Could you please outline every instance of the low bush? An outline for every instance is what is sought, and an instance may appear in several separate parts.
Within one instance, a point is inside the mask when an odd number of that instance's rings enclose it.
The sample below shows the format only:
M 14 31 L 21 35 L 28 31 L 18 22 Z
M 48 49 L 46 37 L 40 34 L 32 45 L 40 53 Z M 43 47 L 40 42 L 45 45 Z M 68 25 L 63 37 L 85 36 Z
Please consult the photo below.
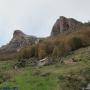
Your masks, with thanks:
M 10 80 L 11 77 L 9 73 L 6 73 L 0 72 L 0 84 L 1 84 L 6 81 L 9 80 Z
M 73 72 L 70 72 L 70 73 L 66 75 L 62 75 L 58 76 L 59 84 L 60 82 L 60 87 L 62 87 L 62 90 L 82 90 L 83 86 L 85 89 L 88 84 L 89 82 L 90 84 L 90 68 L 85 68 L 83 69 L 77 73 Z

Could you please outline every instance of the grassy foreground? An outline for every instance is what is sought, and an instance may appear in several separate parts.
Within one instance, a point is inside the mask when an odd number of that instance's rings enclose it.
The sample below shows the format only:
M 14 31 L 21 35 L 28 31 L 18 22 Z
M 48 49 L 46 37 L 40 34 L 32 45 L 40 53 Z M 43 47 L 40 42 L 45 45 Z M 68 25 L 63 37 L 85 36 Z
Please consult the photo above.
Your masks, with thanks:
M 3 87 L 18 87 L 18 90 L 81 90 L 81 87 L 83 87 L 88 83 L 90 82 L 89 78 L 90 78 L 90 47 L 86 47 L 88 48 L 84 48 L 77 50 L 76 51 L 71 53 L 71 54 L 64 58 L 64 60 L 68 60 L 72 58 L 73 56 L 77 61 L 78 59 L 78 62 L 74 64 L 60 64 L 60 63 L 53 65 L 39 67 L 35 66 L 37 67 L 27 67 L 16 70 L 13 69 L 12 66 L 15 62 L 11 61 L 1 61 L 0 64 L 0 72 L 5 74 L 7 76 L 8 76 L 7 80 L 5 82 L 1 83 L 0 84 L 0 88 Z M 1 75 L 0 76 L 0 78 L 2 78 Z

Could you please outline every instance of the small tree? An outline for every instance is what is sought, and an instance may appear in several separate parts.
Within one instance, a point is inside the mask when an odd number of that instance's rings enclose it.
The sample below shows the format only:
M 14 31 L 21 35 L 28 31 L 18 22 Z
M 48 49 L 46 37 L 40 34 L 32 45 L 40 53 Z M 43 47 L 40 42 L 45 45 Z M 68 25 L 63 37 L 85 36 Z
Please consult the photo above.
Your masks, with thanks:
M 58 46 L 55 46 L 55 48 L 53 50 L 52 56 L 54 57 L 58 57 L 59 55 L 59 50 Z
M 38 51 L 38 58 L 41 59 L 47 56 L 47 48 L 45 44 L 44 43 L 40 43 L 42 44 L 39 44 Z
M 22 49 L 19 53 L 19 58 L 22 59 L 28 59 L 32 57 L 35 57 L 37 52 L 35 46 L 33 44 L 32 46 Z

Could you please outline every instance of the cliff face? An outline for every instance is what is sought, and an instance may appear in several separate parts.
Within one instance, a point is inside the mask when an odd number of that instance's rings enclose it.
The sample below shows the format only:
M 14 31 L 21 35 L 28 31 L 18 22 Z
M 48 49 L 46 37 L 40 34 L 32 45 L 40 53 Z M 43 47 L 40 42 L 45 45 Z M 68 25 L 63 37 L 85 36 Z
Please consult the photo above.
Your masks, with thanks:
M 71 30 L 76 28 L 80 26 L 81 25 L 82 25 L 84 24 L 72 18 L 67 18 L 63 16 L 61 16 L 56 22 L 53 27 L 51 32 L 51 36 L 55 36 L 63 32 Z
M 23 32 L 19 30 L 15 30 L 13 34 L 13 37 L 10 42 L 6 45 L 1 47 L 1 50 L 5 51 L 3 50 L 8 51 L 18 51 L 23 47 L 25 47 L 29 45 L 34 44 L 37 39 L 36 37 L 27 35 L 23 33 Z

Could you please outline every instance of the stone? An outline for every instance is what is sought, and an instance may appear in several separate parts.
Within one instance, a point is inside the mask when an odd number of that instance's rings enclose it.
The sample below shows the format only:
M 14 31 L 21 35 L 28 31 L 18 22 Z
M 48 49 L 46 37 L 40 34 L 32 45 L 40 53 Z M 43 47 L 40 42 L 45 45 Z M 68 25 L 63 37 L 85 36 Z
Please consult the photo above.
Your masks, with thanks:
M 67 18 L 63 16 L 62 16 L 58 19 L 57 20 L 53 27 L 51 32 L 51 36 L 55 36 L 66 31 L 68 31 L 76 28 L 80 26 L 81 25 L 83 25 L 83 23 L 76 20 L 72 18 Z
M 1 52 L 1 50 L 4 51 L 12 51 L 19 52 L 21 48 L 34 44 L 35 44 L 35 42 L 37 39 L 37 37 L 32 36 L 24 34 L 23 32 L 19 30 L 15 30 L 13 34 L 13 36 L 10 42 L 6 45 L 1 47 L 0 50 Z
M 39 60 L 38 65 L 39 66 L 43 66 L 48 64 L 48 58 L 46 56 L 46 58 Z

